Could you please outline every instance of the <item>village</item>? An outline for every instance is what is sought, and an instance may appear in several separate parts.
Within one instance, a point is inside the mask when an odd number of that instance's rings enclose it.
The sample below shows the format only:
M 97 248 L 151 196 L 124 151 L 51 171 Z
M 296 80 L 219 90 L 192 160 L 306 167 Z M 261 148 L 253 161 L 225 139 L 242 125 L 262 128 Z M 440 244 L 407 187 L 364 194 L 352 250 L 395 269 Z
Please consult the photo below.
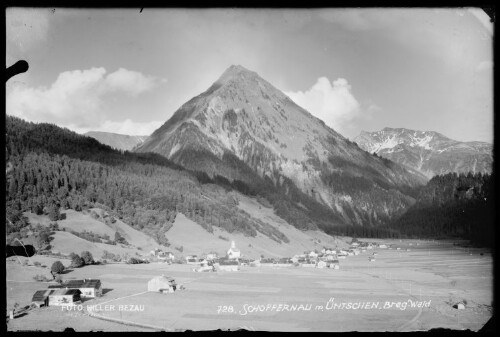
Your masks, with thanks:
M 324 331 L 343 323 L 346 329 L 373 329 L 371 325 L 358 326 L 356 318 L 384 317 L 378 324 L 380 329 L 408 329 L 419 311 L 405 310 L 364 310 L 351 313 L 338 311 L 334 317 L 316 308 L 324 305 L 332 297 L 338 298 L 337 306 L 350 301 L 364 302 L 368 301 L 383 304 L 389 300 L 395 303 L 413 300 L 432 304 L 420 314 L 428 326 L 447 324 L 478 329 L 489 314 L 489 309 L 478 304 L 488 300 L 489 288 L 477 288 L 473 296 L 460 289 L 467 285 L 454 277 L 459 264 L 486 274 L 490 259 L 478 249 L 460 248 L 449 243 L 427 242 L 412 240 L 387 240 L 375 243 L 368 239 L 361 241 L 348 238 L 343 248 L 325 247 L 309 250 L 287 257 L 271 257 L 250 258 L 244 255 L 235 241 L 230 241 L 228 249 L 223 253 L 208 250 L 197 255 L 181 256 L 153 247 L 140 258 L 150 263 L 132 264 L 124 262 L 91 265 L 69 271 L 62 281 L 28 282 L 28 277 L 41 268 L 24 265 L 15 259 L 8 264 L 8 309 L 16 302 L 21 304 L 6 313 L 10 329 L 43 329 L 55 326 L 70 327 L 83 331 L 101 329 L 108 331 L 141 331 L 183 329 L 214 329 L 224 327 L 237 330 L 242 323 L 257 328 L 284 330 L 308 329 Z M 261 312 L 267 317 L 263 320 L 254 313 L 249 313 L 248 308 L 279 307 L 280 303 L 295 308 L 314 308 L 315 314 L 297 317 L 291 312 Z M 437 284 L 441 289 L 456 288 L 450 298 L 434 288 Z M 55 258 L 38 256 L 37 260 L 47 263 Z M 311 323 L 315 316 L 321 317 L 319 325 L 314 327 Z M 232 313 L 235 320 L 230 321 L 223 317 Z M 421 280 L 432 280 L 433 284 L 429 285 Z M 450 264 L 445 269 L 441 263 Z M 289 315 L 295 317 L 292 324 Z M 439 275 L 445 271 L 445 278 Z
M 350 256 L 358 255 L 377 248 L 384 249 L 392 249 L 392 247 L 385 244 L 380 244 L 373 242 L 360 242 L 355 239 L 351 242 L 349 249 L 344 249 L 325 247 L 320 251 L 316 250 L 305 251 L 301 254 L 296 254 L 291 257 L 267 258 L 262 256 L 258 259 L 245 258 L 232 240 L 231 246 L 227 251 L 225 255 L 221 256 L 216 252 L 211 252 L 203 254 L 199 257 L 196 255 L 190 255 L 184 258 L 187 264 L 199 266 L 200 267 L 191 269 L 196 272 L 225 271 L 238 271 L 241 266 L 262 267 L 303 267 L 340 269 L 340 264 L 339 260 L 344 259 Z M 171 252 L 165 252 L 158 248 L 151 251 L 150 255 L 155 257 L 161 261 L 172 264 L 175 260 L 175 255 Z M 369 261 L 376 261 L 377 252 L 373 251 L 368 258 Z
M 197 266 L 191 270 L 195 272 L 239 271 L 242 266 L 259 267 L 289 267 L 322 268 L 340 269 L 340 260 L 378 248 L 383 249 L 393 249 L 385 244 L 379 244 L 372 242 L 361 242 L 354 239 L 351 243 L 349 249 L 341 249 L 325 247 L 320 251 L 316 250 L 306 251 L 301 254 L 297 254 L 291 257 L 271 258 L 249 259 L 244 257 L 233 240 L 225 255 L 221 256 L 214 251 L 200 256 L 194 255 L 185 256 L 185 264 Z M 76 305 L 103 295 L 102 282 L 98 279 L 89 279 L 75 280 L 71 279 L 56 285 L 49 285 L 47 289 L 38 290 L 33 294 L 30 308 L 40 308 L 44 306 L 67 306 Z M 172 277 L 163 275 L 152 278 L 148 283 L 147 290 L 152 292 L 171 293 L 177 290 L 184 289 L 183 285 L 178 284 Z M 172 264 L 175 260 L 175 255 L 171 252 L 165 252 L 157 247 L 149 252 L 150 256 L 163 263 Z M 378 252 L 373 251 L 367 260 L 374 261 Z M 10 318 L 14 319 L 14 312 L 10 312 Z M 143 262 L 149 262 L 146 257 Z

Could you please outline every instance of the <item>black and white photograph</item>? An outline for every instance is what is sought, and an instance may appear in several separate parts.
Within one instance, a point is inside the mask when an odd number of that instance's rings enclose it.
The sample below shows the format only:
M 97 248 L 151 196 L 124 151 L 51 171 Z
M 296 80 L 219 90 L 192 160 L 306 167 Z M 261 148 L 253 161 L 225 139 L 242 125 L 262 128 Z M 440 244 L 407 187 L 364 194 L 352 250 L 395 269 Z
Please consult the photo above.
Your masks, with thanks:
M 5 141 L 6 331 L 147 332 L 223 331 L 320 332 L 484 331 L 493 325 L 495 227 L 494 150 L 494 21 L 489 10 L 477 7 L 257 8 L 91 8 L 5 7 Z

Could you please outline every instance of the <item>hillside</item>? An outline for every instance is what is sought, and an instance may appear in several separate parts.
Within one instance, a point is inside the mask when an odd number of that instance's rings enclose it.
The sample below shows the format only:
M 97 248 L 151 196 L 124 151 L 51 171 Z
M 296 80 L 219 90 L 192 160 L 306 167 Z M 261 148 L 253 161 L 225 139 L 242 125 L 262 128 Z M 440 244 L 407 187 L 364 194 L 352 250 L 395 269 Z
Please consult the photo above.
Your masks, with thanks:
M 329 209 L 331 222 L 336 225 L 351 224 L 376 226 L 401 213 L 413 203 L 412 189 L 425 183 L 426 178 L 416 172 L 411 172 L 397 164 L 366 152 L 297 105 L 288 97 L 257 74 L 240 66 L 230 66 L 209 89 L 185 103 L 158 129 L 142 144 L 135 151 L 158 153 L 191 170 L 203 171 L 211 177 L 219 174 L 231 181 L 236 179 L 246 184 L 250 190 L 260 191 L 264 182 L 281 189 L 284 194 L 290 196 L 290 190 L 296 191 L 293 199 L 314 214 L 312 202 L 320 204 Z M 278 207 L 277 201 L 272 201 L 274 206 Z
M 94 213 L 98 215 L 102 213 L 107 213 L 103 210 L 98 208 L 92 208 L 83 212 L 78 212 L 72 209 L 64 210 L 65 215 L 65 219 L 57 221 L 60 229 L 64 229 L 68 232 L 72 231 L 81 232 L 85 231 L 95 233 L 101 235 L 108 235 L 112 240 L 116 232 L 126 239 L 128 243 L 135 247 L 139 247 L 144 250 L 148 250 L 151 247 L 157 245 L 154 239 L 148 236 L 142 232 L 135 229 L 118 219 L 113 223 L 107 222 L 101 217 L 96 219 L 92 214 Z M 31 224 L 40 224 L 47 227 L 52 222 L 47 215 L 37 215 L 27 211 L 25 214 Z
M 272 209 L 263 207 L 254 199 L 246 197 L 241 194 L 237 197 L 242 199 L 239 208 L 275 227 L 291 239 L 288 243 L 279 243 L 259 233 L 254 237 L 235 232 L 230 233 L 223 229 L 215 228 L 212 234 L 181 213 L 178 213 L 172 227 L 164 233 L 170 243 L 170 247 L 160 245 L 148 236 L 141 232 L 136 230 L 119 220 L 112 224 L 107 224 L 102 220 L 96 219 L 92 214 L 105 212 L 101 209 L 97 208 L 82 212 L 71 210 L 64 211 L 66 219 L 57 221 L 60 230 L 54 231 L 53 239 L 50 243 L 52 251 L 67 255 L 74 252 L 79 254 L 83 251 L 89 251 L 97 259 L 101 259 L 105 251 L 122 256 L 145 256 L 156 247 L 173 252 L 178 257 L 193 254 L 199 255 L 213 251 L 223 256 L 229 247 L 231 239 L 235 241 L 245 258 L 258 258 L 262 255 L 269 257 L 276 257 L 291 256 L 315 249 L 321 250 L 324 246 L 344 248 L 349 245 L 341 238 L 335 238 L 327 235 L 320 231 L 301 232 L 274 214 Z M 71 231 L 81 232 L 85 231 L 104 236 L 114 237 L 115 232 L 119 232 L 127 241 L 130 245 L 113 245 L 97 242 L 91 242 L 75 235 Z M 28 212 L 24 214 L 33 226 L 39 224 L 47 228 L 52 222 L 47 215 L 38 215 Z M 22 240 L 26 244 L 36 244 L 32 237 Z
M 325 246 L 344 248 L 349 245 L 341 238 L 336 238 L 319 231 L 301 231 L 292 226 L 276 215 L 272 209 L 263 207 L 254 199 L 242 195 L 238 195 L 240 202 L 238 207 L 254 217 L 259 218 L 277 229 L 289 238 L 289 242 L 283 242 L 279 243 L 260 233 L 253 237 L 247 236 L 241 233 L 231 233 L 215 227 L 213 233 L 207 232 L 200 226 L 179 212 L 172 227 L 165 234 L 171 244 L 171 251 L 175 254 L 198 254 L 214 251 L 223 256 L 230 247 L 230 242 L 234 240 L 237 247 L 246 258 L 258 258 L 262 255 L 269 257 L 278 257 L 291 256 L 302 253 L 307 250 L 321 249 Z M 177 248 L 182 247 L 182 253 Z
M 126 151 L 130 151 L 139 145 L 143 143 L 148 136 L 140 136 L 126 135 L 107 132 L 93 131 L 88 132 L 83 135 L 91 137 L 97 140 L 101 143 L 109 146 L 115 149 Z
M 371 132 L 362 131 L 354 140 L 360 147 L 368 152 L 377 154 L 423 174 L 430 179 L 434 176 L 452 172 L 459 173 L 491 173 L 493 160 L 492 155 L 493 149 L 492 144 L 481 142 L 461 142 L 450 139 L 439 133 L 431 131 L 418 131 L 401 128 L 385 128 L 381 131 Z
M 495 184 L 494 175 L 478 173 L 474 175 L 470 173 L 464 174 L 450 173 L 433 177 L 425 187 L 421 189 L 416 202 L 406 213 L 392 221 L 389 226 L 406 236 L 415 237 L 446 238 L 451 237 L 467 239 L 478 245 L 494 247 L 495 243 L 494 229 L 495 225 Z

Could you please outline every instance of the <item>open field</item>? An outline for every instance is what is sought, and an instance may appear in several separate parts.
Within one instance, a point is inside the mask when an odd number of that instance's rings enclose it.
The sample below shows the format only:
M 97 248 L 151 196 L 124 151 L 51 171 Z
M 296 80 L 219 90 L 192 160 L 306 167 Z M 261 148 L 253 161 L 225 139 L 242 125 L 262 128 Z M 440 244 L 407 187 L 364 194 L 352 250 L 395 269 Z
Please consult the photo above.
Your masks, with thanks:
M 479 330 L 492 315 L 493 285 L 492 256 L 484 250 L 458 248 L 446 243 L 416 242 L 393 240 L 402 250 L 375 249 L 340 261 L 341 270 L 294 267 L 282 268 L 244 266 L 239 272 L 193 273 L 188 265 L 168 265 L 162 264 L 134 265 L 117 264 L 85 267 L 64 275 L 64 279 L 89 277 L 102 279 L 105 294 L 102 298 L 85 302 L 83 306 L 101 304 L 99 314 L 108 317 L 161 327 L 166 330 L 187 329 L 195 330 L 218 329 L 239 329 L 275 331 L 391 331 L 426 330 L 439 327 L 458 329 Z M 8 323 L 8 330 L 32 330 L 62 330 L 67 326 L 79 331 L 100 330 L 110 331 L 145 330 L 140 328 L 104 321 L 88 316 L 85 311 L 64 312 L 59 308 L 52 307 L 35 310 Z M 38 272 L 15 262 L 7 262 L 7 298 L 8 308 L 15 302 L 26 306 L 35 290 L 47 288 L 47 284 L 32 282 L 30 275 Z M 145 293 L 148 279 L 161 274 L 172 276 L 187 289 L 170 294 Z M 387 308 L 386 302 L 409 302 L 428 303 L 429 307 L 399 307 Z M 365 309 L 341 309 L 340 304 L 349 302 L 361 305 Z M 467 303 L 465 310 L 452 309 L 452 305 L 464 299 Z M 375 262 L 369 262 L 367 257 L 374 251 L 378 252 Z M 264 311 L 250 311 L 260 305 Z M 326 305 L 331 297 L 335 306 Z

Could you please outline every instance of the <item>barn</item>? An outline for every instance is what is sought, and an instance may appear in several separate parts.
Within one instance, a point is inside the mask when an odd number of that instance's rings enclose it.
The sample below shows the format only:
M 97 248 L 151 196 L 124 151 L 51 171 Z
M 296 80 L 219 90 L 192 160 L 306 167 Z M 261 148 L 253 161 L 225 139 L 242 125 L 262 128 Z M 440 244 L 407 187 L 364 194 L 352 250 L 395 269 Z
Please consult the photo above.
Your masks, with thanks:
M 73 305 L 81 302 L 81 291 L 78 289 L 56 289 L 49 295 L 48 306 L 56 306 Z
M 55 290 L 39 290 L 37 291 L 36 291 L 32 298 L 32 303 L 36 305 L 38 307 L 44 306 L 48 306 L 49 304 L 49 295 Z
M 100 297 L 102 294 L 102 285 L 100 280 L 96 279 L 84 279 L 82 280 L 69 280 L 61 285 L 53 285 L 48 288 L 58 288 L 79 289 L 81 292 L 81 297 L 86 298 L 91 298 Z

